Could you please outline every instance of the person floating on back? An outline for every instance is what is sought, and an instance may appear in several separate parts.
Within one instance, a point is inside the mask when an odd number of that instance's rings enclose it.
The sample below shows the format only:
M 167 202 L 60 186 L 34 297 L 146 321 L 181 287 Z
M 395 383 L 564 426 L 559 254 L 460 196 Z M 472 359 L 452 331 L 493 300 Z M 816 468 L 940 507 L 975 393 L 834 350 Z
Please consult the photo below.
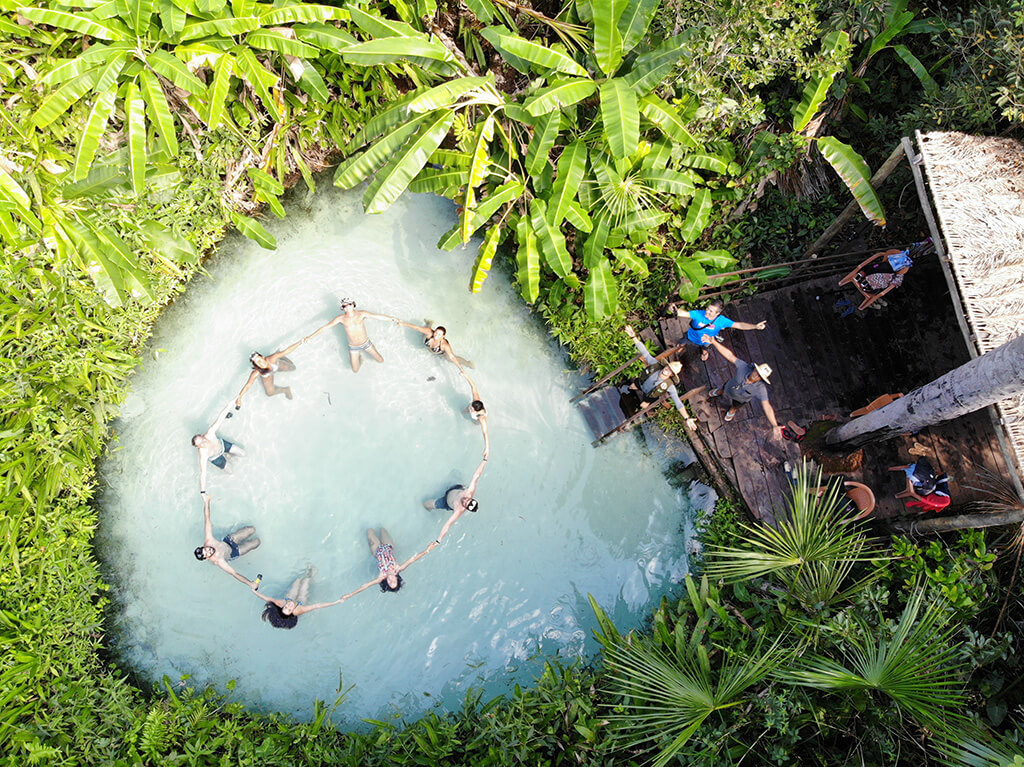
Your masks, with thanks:
M 761 363 L 752 364 L 744 360 L 738 359 L 735 354 L 716 339 L 712 338 L 710 343 L 725 359 L 735 366 L 735 374 L 723 387 L 712 389 L 708 395 L 713 398 L 724 395 L 731 403 L 724 417 L 724 421 L 732 421 L 739 409 L 752 400 L 758 400 L 767 418 L 771 424 L 773 438 L 782 439 L 782 427 L 777 421 L 774 410 L 770 402 L 767 387 L 772 370 L 767 364 Z
M 343 298 L 340 304 L 342 313 L 308 336 L 305 340 L 311 340 L 324 331 L 340 323 L 345 327 L 351 365 L 354 373 L 360 369 L 363 352 L 367 353 L 378 362 L 385 361 L 382 356 L 369 338 L 364 323 L 365 318 L 398 321 L 393 316 L 374 313 L 356 309 L 356 303 L 353 299 Z
M 226 418 L 231 418 L 231 408 L 233 403 L 229 402 L 205 433 L 194 435 L 191 441 L 192 445 L 198 449 L 200 476 L 200 495 L 206 495 L 207 465 L 210 463 L 221 469 L 230 473 L 229 459 L 233 459 L 245 455 L 245 451 L 237 445 L 220 437 L 216 433 Z
M 481 427 L 484 440 L 484 449 L 483 458 L 489 458 L 489 438 L 488 429 L 487 412 L 479 392 L 473 380 L 462 371 L 463 376 L 471 386 L 471 403 L 462 411 Z
M 709 357 L 710 339 L 716 339 L 721 330 L 729 328 L 746 331 L 753 330 L 764 330 L 766 326 L 766 320 L 755 323 L 735 322 L 723 314 L 725 304 L 721 299 L 714 299 L 705 310 L 694 309 L 690 310 L 676 308 L 674 304 L 669 306 L 670 311 L 674 311 L 679 318 L 688 318 L 689 326 L 687 331 L 686 342 L 697 346 L 702 349 L 701 359 L 706 361 Z
M 298 616 L 313 611 L 339 604 L 347 599 L 347 595 L 331 602 L 308 605 L 304 604 L 308 599 L 310 584 L 317 570 L 310 564 L 302 576 L 296 579 L 292 584 L 285 599 L 271 598 L 259 592 L 252 585 L 253 593 L 267 603 L 262 616 L 262 620 L 269 622 L 273 628 L 290 629 L 297 625 Z
M 446 336 L 446 328 L 442 326 L 433 327 L 429 325 L 421 326 L 394 319 L 398 325 L 420 332 L 425 336 L 424 344 L 433 354 L 445 356 L 461 370 L 464 367 L 474 368 L 473 363 L 456 355 Z
M 379 534 L 373 529 L 367 529 L 367 538 L 371 554 L 376 558 L 379 573 L 378 577 L 370 581 L 343 597 L 347 599 L 378 583 L 382 592 L 398 592 L 402 586 L 403 582 L 400 573 L 438 546 L 438 541 L 432 541 L 425 550 L 418 553 L 400 565 L 396 561 L 394 555 L 394 543 L 386 529 L 382 527 Z
M 211 500 L 209 495 L 204 495 L 204 522 L 205 536 L 203 545 L 196 548 L 193 553 L 197 560 L 206 561 L 217 566 L 236 579 L 252 588 L 256 587 L 257 583 L 236 572 L 228 563 L 256 549 L 262 543 L 255 535 L 255 529 L 251 526 L 242 527 L 222 539 L 218 539 L 213 535 L 210 511 Z
M 458 484 L 449 487 L 441 497 L 435 500 L 424 502 L 424 507 L 429 510 L 442 509 L 449 510 L 453 512 L 443 526 L 435 541 L 440 543 L 458 519 L 467 511 L 476 513 L 479 505 L 474 496 L 478 482 L 486 465 L 488 458 L 484 457 L 475 472 L 468 487 Z
M 259 352 L 253 352 L 249 359 L 252 369 L 245 384 L 235 399 L 235 409 L 240 409 L 242 398 L 258 377 L 262 383 L 267 397 L 282 393 L 291 401 L 292 395 L 290 387 L 277 387 L 274 382 L 274 375 L 278 372 L 287 372 L 295 370 L 295 365 L 286 356 L 305 342 L 304 338 L 291 345 L 268 356 L 264 356 Z

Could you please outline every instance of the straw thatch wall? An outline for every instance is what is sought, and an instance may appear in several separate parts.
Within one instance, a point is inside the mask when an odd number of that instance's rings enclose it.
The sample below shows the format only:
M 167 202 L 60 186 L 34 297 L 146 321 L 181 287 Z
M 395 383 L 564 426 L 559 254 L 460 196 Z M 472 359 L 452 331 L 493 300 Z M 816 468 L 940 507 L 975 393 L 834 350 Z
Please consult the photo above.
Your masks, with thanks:
M 934 132 L 918 135 L 918 141 L 953 273 L 959 288 L 977 352 L 984 353 L 1024 333 L 1024 144 L 1010 139 L 973 136 L 957 133 Z M 1015 453 L 1019 470 L 1024 467 L 1024 399 L 1023 395 L 997 404 Z

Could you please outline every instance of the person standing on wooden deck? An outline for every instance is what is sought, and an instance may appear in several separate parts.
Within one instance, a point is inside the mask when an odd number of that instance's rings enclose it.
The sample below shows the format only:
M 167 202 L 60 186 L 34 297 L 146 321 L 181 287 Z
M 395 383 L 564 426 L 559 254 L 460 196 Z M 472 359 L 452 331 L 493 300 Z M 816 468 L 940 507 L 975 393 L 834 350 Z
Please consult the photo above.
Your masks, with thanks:
M 667 392 L 678 410 L 684 417 L 688 416 L 675 384 L 682 369 L 682 364 L 678 362 L 664 363 L 660 361 L 650 353 L 631 325 L 627 325 L 624 330 L 633 342 L 638 352 L 648 366 L 649 372 L 639 384 L 640 390 L 648 400 L 656 398 L 662 394 Z M 649 400 L 641 403 L 642 408 L 649 406 Z
M 696 309 L 692 310 L 680 309 L 670 304 L 670 311 L 674 311 L 678 318 L 689 318 L 689 326 L 687 331 L 686 342 L 694 344 L 702 349 L 701 360 L 708 360 L 711 340 L 716 338 L 721 330 L 728 328 L 747 331 L 752 330 L 764 330 L 767 322 L 763 320 L 757 323 L 735 322 L 723 314 L 724 308 L 724 302 L 719 299 L 714 299 L 705 310 Z
M 735 374 L 723 387 L 712 389 L 709 393 L 709 397 L 713 398 L 725 395 L 732 404 L 724 415 L 724 421 L 731 421 L 742 406 L 754 399 L 758 400 L 767 418 L 772 425 L 772 438 L 782 439 L 781 426 L 777 421 L 774 410 L 770 402 L 767 387 L 772 371 L 771 367 L 763 363 L 750 363 L 739 358 L 719 341 L 712 336 L 709 343 L 729 362 L 735 366 Z

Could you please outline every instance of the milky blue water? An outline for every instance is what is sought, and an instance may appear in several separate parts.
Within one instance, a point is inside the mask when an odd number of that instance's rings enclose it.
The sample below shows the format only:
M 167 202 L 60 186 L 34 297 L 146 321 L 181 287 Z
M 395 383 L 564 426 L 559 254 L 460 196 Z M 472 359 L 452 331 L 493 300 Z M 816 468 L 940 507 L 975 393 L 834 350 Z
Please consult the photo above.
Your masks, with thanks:
M 475 250 L 439 253 L 434 244 L 454 220 L 450 203 L 437 197 L 407 195 L 384 216 L 364 216 L 355 195 L 327 189 L 294 197 L 287 220 L 267 223 L 280 245 L 270 252 L 240 238 L 229 238 L 182 298 L 165 312 L 131 388 L 100 475 L 104 484 L 98 550 L 113 586 L 115 650 L 123 662 L 156 683 L 164 675 L 222 689 L 235 679 L 233 697 L 256 709 L 309 716 L 316 697 L 331 702 L 348 690 L 333 719 L 348 724 L 364 717 L 416 716 L 436 703 L 457 707 L 471 685 L 496 694 L 534 677 L 545 656 L 576 657 L 594 652 L 591 593 L 624 629 L 639 625 L 660 596 L 684 578 L 695 506 L 709 503 L 705 487 L 672 488 L 662 473 L 666 457 L 627 434 L 596 450 L 579 413 L 568 403 L 582 381 L 500 273 L 475 297 L 467 289 Z M 241 584 L 191 553 L 204 537 L 196 455 L 188 440 L 206 427 L 246 379 L 250 350 L 273 351 L 331 319 L 341 296 L 354 297 L 362 308 L 421 323 L 426 317 L 446 325 L 456 352 L 477 364 L 472 372 L 489 411 L 492 457 L 478 487 L 479 513 L 464 515 L 442 546 L 406 570 L 402 591 L 384 595 L 375 587 L 338 606 L 304 615 L 294 630 L 277 630 L 259 620 L 263 604 Z M 263 572 L 262 592 L 280 598 L 309 562 L 318 568 L 309 599 L 329 601 L 377 576 L 365 539 L 366 527 L 387 527 L 401 562 L 433 540 L 446 516 L 421 505 L 456 481 L 467 482 L 483 450 L 480 430 L 461 413 L 470 393 L 453 365 L 426 352 L 418 333 L 370 320 L 367 328 L 386 362 L 365 361 L 359 374 L 352 373 L 340 325 L 291 355 L 298 370 L 277 376 L 278 385 L 291 385 L 295 399 L 267 398 L 258 382 L 220 434 L 247 450 L 230 475 L 210 467 L 213 527 L 219 537 L 244 524 L 255 525 L 263 546 L 234 563 L 248 578 Z

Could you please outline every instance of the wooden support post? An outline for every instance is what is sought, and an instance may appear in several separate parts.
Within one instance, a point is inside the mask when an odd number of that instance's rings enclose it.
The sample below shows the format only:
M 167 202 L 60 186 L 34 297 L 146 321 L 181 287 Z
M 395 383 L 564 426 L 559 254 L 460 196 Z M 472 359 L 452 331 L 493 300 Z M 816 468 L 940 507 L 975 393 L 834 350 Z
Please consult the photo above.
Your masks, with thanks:
M 942 236 L 937 224 L 920 167 L 923 161 L 923 155 L 916 153 L 909 138 L 903 137 L 902 142 L 915 182 L 917 192 L 933 241 L 954 308 L 954 313 L 963 336 L 971 359 L 977 358 L 978 352 L 975 335 L 970 330 L 958 287 L 950 263 Z M 986 409 L 991 422 L 1013 486 L 1019 498 L 1024 503 L 1024 486 L 1021 482 L 1019 471 L 1013 470 L 1017 466 L 1015 453 L 1010 449 L 1002 422 L 994 406 L 990 404 Z M 919 145 L 922 141 L 922 134 L 916 130 L 915 135 Z
M 570 404 L 575 404 L 589 394 L 595 391 L 605 384 L 628 367 L 638 361 L 642 359 L 641 354 L 636 354 L 627 362 L 621 365 L 580 394 L 570 400 Z
M 934 534 L 963 529 L 971 529 L 1016 524 L 1020 524 L 1024 519 L 1024 508 L 1012 511 L 992 513 L 976 513 L 947 517 L 924 519 L 902 519 L 892 523 L 892 528 L 899 532 L 910 533 L 927 533 Z
M 852 201 L 828 228 L 806 251 L 804 255 L 809 256 L 828 244 L 843 227 L 859 208 L 858 202 Z M 873 187 L 877 188 L 900 163 L 905 154 L 903 143 L 900 143 L 885 162 L 872 177 L 870 182 Z
M 647 407 L 639 410 L 616 427 L 592 442 L 592 446 L 596 447 L 610 437 L 644 421 L 648 418 L 655 412 L 655 408 L 661 405 L 668 400 L 669 396 L 667 393 L 661 395 L 657 400 L 653 402 Z

